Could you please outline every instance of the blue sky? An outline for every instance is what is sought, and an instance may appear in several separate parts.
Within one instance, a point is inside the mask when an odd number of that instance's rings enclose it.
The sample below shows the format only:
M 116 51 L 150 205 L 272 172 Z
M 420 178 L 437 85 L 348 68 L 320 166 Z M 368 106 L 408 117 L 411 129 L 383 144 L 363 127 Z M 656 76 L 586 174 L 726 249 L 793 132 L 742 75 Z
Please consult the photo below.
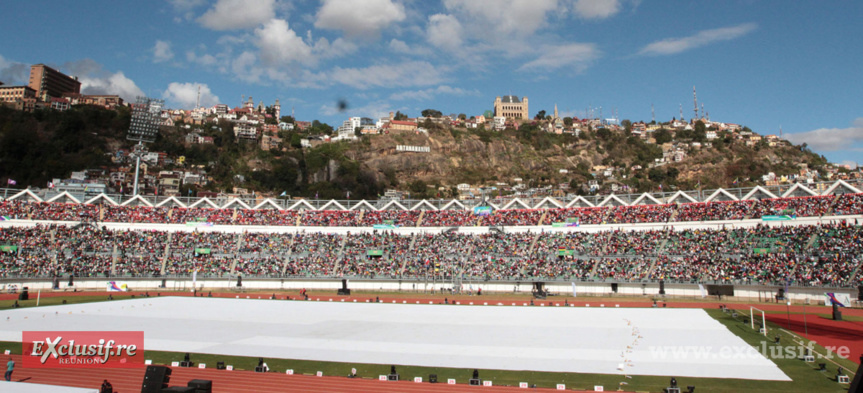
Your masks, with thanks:
M 0 80 L 8 84 L 25 84 L 30 64 L 45 63 L 81 78 L 85 92 L 119 94 L 128 99 L 140 94 L 166 99 L 169 107 L 192 108 L 200 84 L 203 104 L 239 105 L 242 94 L 269 105 L 278 97 L 286 115 L 293 107 L 299 120 L 318 119 L 336 125 L 349 116 L 378 116 L 397 109 L 414 117 L 425 108 L 474 115 L 491 108 L 495 95 L 529 96 L 531 116 L 542 109 L 551 112 L 556 103 L 561 114 L 582 117 L 589 106 L 609 117 L 615 111 L 621 119 L 650 121 L 652 104 L 658 121 L 677 117 L 682 103 L 685 118 L 693 116 L 692 86 L 712 119 L 746 125 L 763 134 L 779 133 L 780 125 L 786 137 L 797 143 L 805 143 L 834 162 L 857 162 L 863 147 L 863 28 L 863 2 L 758 1 L 556 0 L 320 0 L 184 0 L 117 2 L 82 0 L 71 2 L 32 0 L 4 3 L 0 55 Z M 335 109 L 340 98 L 350 105 L 344 113 Z

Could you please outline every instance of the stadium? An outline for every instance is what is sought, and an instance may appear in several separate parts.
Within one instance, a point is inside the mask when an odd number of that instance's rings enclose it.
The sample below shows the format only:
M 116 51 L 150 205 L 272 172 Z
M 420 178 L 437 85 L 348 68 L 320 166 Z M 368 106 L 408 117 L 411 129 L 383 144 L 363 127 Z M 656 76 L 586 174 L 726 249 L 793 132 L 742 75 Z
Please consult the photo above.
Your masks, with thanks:
M 856 389 L 863 320 L 860 304 L 863 254 L 863 195 L 860 183 L 837 183 L 545 199 L 336 201 L 100 195 L 4 190 L 0 208 L 0 282 L 2 286 L 0 343 L 10 356 L 22 359 L 21 332 L 47 330 L 97 330 L 144 331 L 147 361 L 172 368 L 171 387 L 202 379 L 213 381 L 212 391 L 443 391 L 536 389 L 590 391 L 728 391 L 843 392 Z M 141 390 L 145 369 L 128 370 L 16 370 L 32 383 L 94 389 L 105 378 L 123 391 Z

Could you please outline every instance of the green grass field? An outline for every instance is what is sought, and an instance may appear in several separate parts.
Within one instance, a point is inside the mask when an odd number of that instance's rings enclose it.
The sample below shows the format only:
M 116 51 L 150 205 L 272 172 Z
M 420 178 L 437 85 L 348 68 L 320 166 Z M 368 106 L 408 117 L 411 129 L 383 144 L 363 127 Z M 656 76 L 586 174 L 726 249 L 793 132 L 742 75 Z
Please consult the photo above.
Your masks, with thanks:
M 813 392 L 847 392 L 847 385 L 840 385 L 834 379 L 836 367 L 828 362 L 828 373 L 817 372 L 817 362 L 806 363 L 798 359 L 774 359 L 775 363 L 794 381 L 782 382 L 700 378 L 677 378 L 680 386 L 695 385 L 698 391 L 727 393 L 750 392 L 804 393 Z M 634 376 L 629 379 L 619 375 L 538 372 L 528 371 L 480 370 L 480 378 L 494 381 L 494 385 L 508 385 L 517 386 L 519 382 L 527 382 L 541 387 L 554 388 L 557 383 L 564 383 L 569 388 L 592 389 L 594 385 L 602 385 L 609 391 L 616 390 L 620 382 L 625 382 L 624 391 L 638 391 L 661 392 L 668 385 L 669 377 Z M 360 364 L 300 360 L 291 360 L 287 354 L 285 359 L 265 359 L 272 371 L 283 373 L 287 369 L 292 369 L 298 374 L 313 374 L 319 370 L 325 375 L 347 376 L 354 367 L 360 377 L 375 378 L 390 371 L 390 365 Z M 436 374 L 441 382 L 453 377 L 462 384 L 471 377 L 472 369 L 435 368 L 395 365 L 402 378 L 412 378 L 416 376 L 427 378 L 429 374 Z M 710 309 L 705 311 L 750 345 L 760 347 L 765 338 L 738 319 L 718 309 Z M 241 370 L 252 370 L 257 364 L 257 358 L 201 354 L 192 353 L 191 360 L 196 363 L 206 363 L 208 367 L 215 367 L 217 362 L 222 361 Z M 58 305 L 65 299 L 70 304 L 107 300 L 105 296 L 71 296 L 42 298 L 39 306 Z M 151 359 L 156 364 L 166 364 L 183 359 L 184 353 L 153 351 L 145 351 L 145 359 Z M 0 350 L 10 349 L 14 354 L 21 353 L 21 342 L 0 342 Z M 843 358 L 836 361 L 847 370 L 856 371 L 856 364 Z M 768 323 L 770 330 L 768 347 L 775 346 L 772 339 L 778 331 L 773 324 Z M 797 345 L 790 336 L 784 334 L 779 346 Z M 15 301 L 0 301 L 0 309 L 9 309 Z M 18 302 L 23 307 L 35 307 L 35 300 Z M 129 295 L 114 295 L 115 299 L 129 298 Z M 824 349 L 815 345 L 816 352 L 825 353 Z

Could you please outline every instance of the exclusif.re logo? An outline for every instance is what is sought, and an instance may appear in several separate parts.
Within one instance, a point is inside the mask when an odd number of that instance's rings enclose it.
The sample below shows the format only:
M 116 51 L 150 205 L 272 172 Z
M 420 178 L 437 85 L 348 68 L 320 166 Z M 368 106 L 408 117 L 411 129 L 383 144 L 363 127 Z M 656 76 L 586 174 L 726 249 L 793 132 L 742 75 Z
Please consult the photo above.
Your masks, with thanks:
M 64 332 L 54 331 L 28 331 L 23 333 L 24 353 L 30 355 L 23 358 L 23 367 L 78 368 L 118 368 L 139 367 L 143 365 L 143 332 L 137 331 L 124 331 L 120 332 L 112 331 L 68 331 Z

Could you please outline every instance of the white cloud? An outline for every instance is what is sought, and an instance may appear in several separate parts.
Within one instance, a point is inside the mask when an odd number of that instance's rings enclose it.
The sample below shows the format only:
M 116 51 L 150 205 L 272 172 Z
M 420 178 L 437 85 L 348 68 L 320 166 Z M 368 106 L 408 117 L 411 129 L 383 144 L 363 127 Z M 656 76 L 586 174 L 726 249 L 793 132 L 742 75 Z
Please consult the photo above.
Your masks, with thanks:
M 214 7 L 209 10 L 196 20 L 203 26 L 213 30 L 225 30 L 244 29 L 254 27 L 274 18 L 275 14 L 275 0 L 257 0 L 253 1 L 239 0 L 218 0 Z
M 363 68 L 346 68 L 336 67 L 328 72 L 329 80 L 359 89 L 375 87 L 391 87 L 424 86 L 436 84 L 443 80 L 442 67 L 433 65 L 427 62 L 412 61 L 403 63 L 375 65 Z
M 443 85 L 436 88 L 423 89 L 423 90 L 406 91 L 392 94 L 389 98 L 394 101 L 410 100 L 425 101 L 430 100 L 439 95 L 473 96 L 478 96 L 481 94 L 476 90 L 467 90 L 460 88 Z
M 198 98 L 198 89 L 200 86 L 200 103 L 201 107 L 210 107 L 219 103 L 220 101 L 218 96 L 214 95 L 206 84 L 190 83 L 184 83 L 172 82 L 162 94 L 162 98 L 168 102 L 170 107 L 186 109 L 189 108 L 194 108 Z
M 790 134 L 786 134 L 786 139 L 796 144 L 807 143 L 809 148 L 816 151 L 860 150 L 859 147 L 853 145 L 863 142 L 863 117 L 854 120 L 851 127 L 845 128 L 822 128 L 810 131 Z
M 462 36 L 463 32 L 462 25 L 454 15 L 436 14 L 429 17 L 427 33 L 427 39 L 429 43 L 437 47 L 452 50 L 458 50 L 463 44 Z
M 26 64 L 7 60 L 0 54 L 0 81 L 1 81 L 8 85 L 23 85 L 29 83 L 29 78 L 30 66 Z
M 232 60 L 231 65 L 231 70 L 236 77 L 243 81 L 253 83 L 261 83 L 261 76 L 263 72 L 257 65 L 257 57 L 253 52 L 246 51 L 241 54 Z
M 497 38 L 505 40 L 513 35 L 521 37 L 532 34 L 547 24 L 547 15 L 564 12 L 565 8 L 559 0 L 515 0 L 503 2 L 495 0 L 444 0 L 444 6 L 450 13 L 461 18 L 463 26 L 470 26 L 474 35 L 483 36 L 487 39 L 493 39 Z
M 194 51 L 191 50 L 186 52 L 186 60 L 191 63 L 199 64 L 205 66 L 215 66 L 218 62 L 217 58 L 214 55 L 206 54 L 199 55 Z
M 403 41 L 394 38 L 390 41 L 389 45 L 389 49 L 394 52 L 401 54 L 414 55 L 418 55 L 422 56 L 431 54 L 431 52 L 428 48 L 420 46 L 416 46 L 412 47 Z
M 174 58 L 174 54 L 171 48 L 171 43 L 167 41 L 157 40 L 153 49 L 153 61 L 157 63 L 165 62 Z
M 177 22 L 181 22 L 184 20 L 191 20 L 194 16 L 193 10 L 198 7 L 206 3 L 206 0 L 167 0 L 172 6 L 175 12 L 176 12 L 182 16 L 173 18 Z
M 81 84 L 81 92 L 84 94 L 95 94 L 118 95 L 127 101 L 134 102 L 137 96 L 145 96 L 144 92 L 138 87 L 134 81 L 127 77 L 122 71 L 112 72 L 103 69 L 103 66 L 91 59 L 83 59 L 76 61 L 67 63 L 60 67 L 61 70 L 68 70 L 67 74 L 77 76 Z
M 205 4 L 206 0 L 167 0 L 176 10 L 182 11 L 191 9 L 199 6 Z
M 688 50 L 704 46 L 715 42 L 731 40 L 744 36 L 755 30 L 758 26 L 754 23 L 748 23 L 735 26 L 701 31 L 694 35 L 681 38 L 671 38 L 665 39 L 651 43 L 640 50 L 639 55 L 668 55 L 680 53 Z
M 582 43 L 573 43 L 557 46 L 550 46 L 543 49 L 539 57 L 521 66 L 518 71 L 545 71 L 558 69 L 564 67 L 568 67 L 577 72 L 582 72 L 589 64 L 600 56 L 600 52 L 594 44 Z
M 298 63 L 303 64 L 309 64 L 314 62 L 311 49 L 294 31 L 289 28 L 288 24 L 285 20 L 277 19 L 272 19 L 265 23 L 262 27 L 255 29 L 256 45 L 260 50 L 261 62 L 268 66 L 285 66 Z
M 376 37 L 380 31 L 395 22 L 402 22 L 406 17 L 404 6 L 389 0 L 324 0 L 323 5 L 318 11 L 314 25 L 318 28 L 340 30 L 348 37 Z
M 621 8 L 620 0 L 576 0 L 573 6 L 573 11 L 579 16 L 586 19 L 605 19 L 618 13 Z
M 99 94 L 118 95 L 127 101 L 134 102 L 136 97 L 146 95 L 132 80 L 125 76 L 122 70 L 118 72 L 101 77 L 95 76 L 89 76 L 79 77 L 79 81 L 82 83 L 80 91 L 84 94 Z
M 319 59 L 325 59 L 342 57 L 353 53 L 358 50 L 358 46 L 351 42 L 342 38 L 336 38 L 333 42 L 329 42 L 326 38 L 319 38 L 312 48 L 313 54 Z

